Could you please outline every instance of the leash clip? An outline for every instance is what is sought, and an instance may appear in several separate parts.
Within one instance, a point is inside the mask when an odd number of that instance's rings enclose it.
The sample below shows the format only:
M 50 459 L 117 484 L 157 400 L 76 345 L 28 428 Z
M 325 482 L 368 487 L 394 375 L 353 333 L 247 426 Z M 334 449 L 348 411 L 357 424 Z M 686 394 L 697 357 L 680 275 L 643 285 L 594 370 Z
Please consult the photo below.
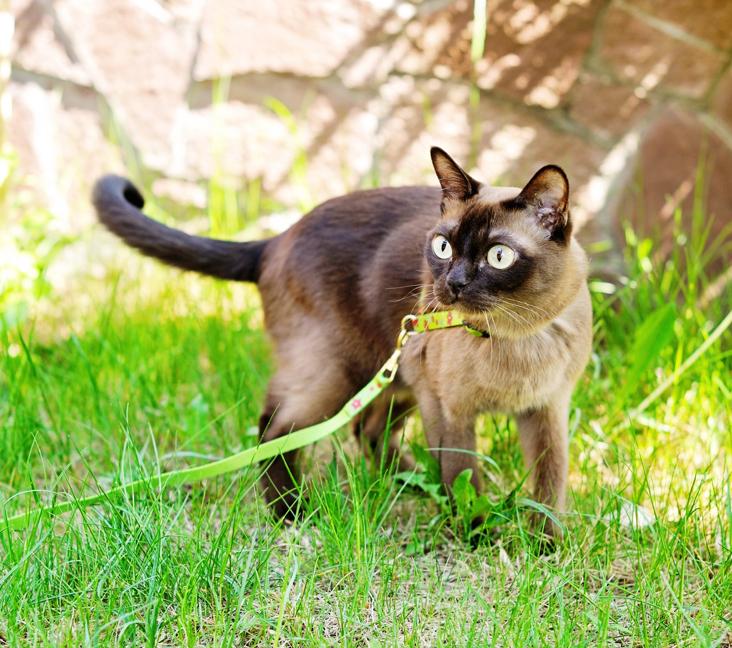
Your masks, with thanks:
M 401 329 L 397 338 L 396 346 L 392 354 L 383 366 L 379 374 L 382 380 L 390 384 L 394 380 L 399 364 L 399 360 L 403 348 L 410 337 L 416 334 L 414 330 L 414 325 L 418 318 L 414 315 L 410 314 L 403 317 L 401 323 Z
M 384 365 L 383 365 L 379 375 L 382 380 L 387 383 L 393 382 L 398 369 L 400 354 L 401 356 L 401 348 L 396 348 Z
M 412 314 L 408 314 L 401 319 L 401 329 L 397 339 L 396 348 L 399 349 L 403 348 L 410 336 L 415 335 L 414 326 L 417 320 L 416 316 Z

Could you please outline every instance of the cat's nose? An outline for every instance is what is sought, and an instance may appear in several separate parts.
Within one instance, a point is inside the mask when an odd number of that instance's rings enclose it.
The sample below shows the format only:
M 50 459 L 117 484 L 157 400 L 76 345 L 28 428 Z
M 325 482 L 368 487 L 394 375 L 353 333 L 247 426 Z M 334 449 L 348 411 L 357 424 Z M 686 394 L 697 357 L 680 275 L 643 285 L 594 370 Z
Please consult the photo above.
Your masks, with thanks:
M 447 286 L 454 295 L 458 296 L 469 282 L 470 281 L 464 268 L 459 266 L 450 271 L 446 279 Z
M 468 281 L 463 278 L 447 278 L 447 284 L 450 290 L 457 296 L 464 288 L 467 285 Z

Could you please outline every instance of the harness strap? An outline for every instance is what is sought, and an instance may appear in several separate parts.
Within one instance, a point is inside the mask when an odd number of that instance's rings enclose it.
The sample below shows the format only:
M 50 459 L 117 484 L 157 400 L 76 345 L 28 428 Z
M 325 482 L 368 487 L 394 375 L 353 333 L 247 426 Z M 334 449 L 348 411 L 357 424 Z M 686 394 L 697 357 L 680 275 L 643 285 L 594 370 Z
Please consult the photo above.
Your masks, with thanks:
M 25 512 L 7 517 L 6 505 L 2 518 L 6 527 L 11 530 L 20 530 L 39 520 L 44 515 L 54 516 L 100 503 L 110 502 L 113 497 L 123 494 L 129 494 L 151 487 L 160 490 L 197 482 L 229 473 L 314 443 L 334 433 L 352 420 L 392 383 L 397 372 L 402 348 L 412 335 L 436 330 L 463 326 L 471 333 L 476 330 L 468 327 L 455 311 L 442 311 L 426 314 L 408 315 L 402 320 L 401 329 L 394 352 L 373 378 L 331 418 L 245 450 L 223 459 L 193 467 L 161 473 L 155 476 L 136 480 L 84 498 L 75 498 L 71 493 L 69 501 L 36 508 L 29 507 Z

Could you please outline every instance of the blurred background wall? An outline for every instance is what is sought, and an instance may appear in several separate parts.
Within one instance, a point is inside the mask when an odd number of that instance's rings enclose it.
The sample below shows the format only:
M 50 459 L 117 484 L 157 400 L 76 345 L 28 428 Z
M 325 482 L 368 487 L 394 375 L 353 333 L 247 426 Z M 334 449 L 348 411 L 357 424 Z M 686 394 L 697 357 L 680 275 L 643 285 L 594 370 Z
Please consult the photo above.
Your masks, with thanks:
M 15 23 L 9 91 L 13 109 L 6 133 L 16 153 L 23 190 L 50 208 L 71 232 L 91 222 L 88 194 L 92 181 L 102 172 L 128 170 L 149 180 L 155 192 L 183 206 L 203 207 L 211 198 L 211 187 L 223 188 L 243 213 L 298 213 L 331 196 L 374 184 L 434 183 L 427 150 L 440 144 L 482 179 L 503 184 L 523 184 L 542 163 L 558 163 L 568 172 L 574 191 L 574 212 L 601 271 L 615 268 L 608 242 L 619 244 L 622 221 L 630 217 L 641 231 L 661 231 L 671 223 L 677 205 L 689 212 L 695 195 L 704 202 L 716 233 L 732 221 L 732 8 L 730 0 L 497 0 L 481 1 L 319 0 L 9 0 Z

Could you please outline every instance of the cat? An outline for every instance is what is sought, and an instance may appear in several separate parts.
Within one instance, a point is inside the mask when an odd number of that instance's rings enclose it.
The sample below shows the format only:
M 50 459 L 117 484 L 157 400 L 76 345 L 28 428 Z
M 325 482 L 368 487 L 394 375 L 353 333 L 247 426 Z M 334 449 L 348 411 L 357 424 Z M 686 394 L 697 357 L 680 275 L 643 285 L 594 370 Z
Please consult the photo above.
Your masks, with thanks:
M 391 431 L 396 435 L 407 411 L 418 404 L 428 445 L 439 463 L 447 492 L 458 473 L 471 468 L 473 485 L 481 488 L 475 455 L 475 416 L 486 411 L 514 414 L 527 468 L 531 471 L 534 498 L 560 512 L 565 506 L 568 465 L 568 415 L 571 394 L 591 351 L 592 312 L 586 278 L 588 259 L 574 236 L 569 207 L 569 182 L 563 170 L 553 164 L 539 169 L 522 189 L 485 186 L 470 176 L 443 150 L 434 146 L 430 153 L 440 187 L 381 188 L 351 193 L 322 203 L 283 233 L 262 241 L 234 242 L 191 236 L 143 216 L 144 199 L 127 179 L 108 175 L 97 182 L 92 199 L 101 223 L 132 247 L 174 266 L 230 280 L 256 282 L 262 298 L 266 328 L 274 345 L 276 370 L 270 381 L 259 425 L 262 440 L 270 440 L 330 417 L 373 376 L 393 350 L 402 316 L 418 309 L 457 309 L 472 326 L 490 335 L 479 338 L 460 328 L 414 336 L 406 345 L 395 384 L 363 414 L 356 427 L 364 441 L 377 448 L 389 418 L 396 422 Z M 267 499 L 278 516 L 293 517 L 297 510 L 298 475 L 293 451 L 272 461 L 261 482 Z M 559 531 L 549 522 L 549 534 Z

